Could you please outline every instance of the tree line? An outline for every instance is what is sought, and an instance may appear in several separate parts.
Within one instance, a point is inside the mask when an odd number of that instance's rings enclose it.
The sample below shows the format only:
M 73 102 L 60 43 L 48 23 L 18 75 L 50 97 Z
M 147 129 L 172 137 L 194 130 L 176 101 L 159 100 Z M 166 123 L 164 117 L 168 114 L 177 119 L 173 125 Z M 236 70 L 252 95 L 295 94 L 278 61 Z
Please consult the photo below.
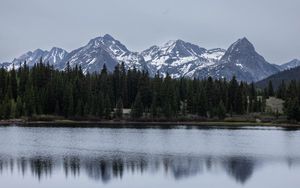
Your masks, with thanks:
M 238 82 L 234 76 L 231 80 L 220 79 L 216 80 L 209 78 L 203 80 L 183 78 L 177 79 L 172 79 L 168 74 L 162 78 L 158 72 L 153 78 L 145 71 L 140 71 L 134 68 L 130 70 L 126 70 L 124 64 L 117 65 L 113 71 L 109 72 L 104 64 L 100 73 L 90 73 L 84 74 L 80 66 L 72 67 L 68 63 L 64 71 L 55 70 L 52 66 L 41 61 L 30 68 L 25 64 L 16 70 L 14 69 L 8 71 L 2 67 L 0 70 L 0 119 L 19 118 L 23 116 L 28 117 L 42 114 L 63 116 L 67 118 L 81 117 L 88 118 L 106 119 L 123 118 L 123 108 L 131 109 L 130 118 L 135 119 L 147 118 L 154 119 L 162 118 L 169 119 L 184 117 L 223 118 L 227 115 L 240 114 L 246 114 L 252 112 L 264 112 L 268 95 L 272 95 L 271 91 L 257 90 L 254 83 Z M 299 108 L 299 96 L 300 86 L 296 87 L 296 92 L 288 90 L 293 86 L 293 81 L 284 92 L 284 96 L 278 96 L 294 103 L 296 99 L 289 96 L 292 93 L 298 97 L 297 108 Z M 282 88 L 280 87 L 276 94 L 280 95 Z

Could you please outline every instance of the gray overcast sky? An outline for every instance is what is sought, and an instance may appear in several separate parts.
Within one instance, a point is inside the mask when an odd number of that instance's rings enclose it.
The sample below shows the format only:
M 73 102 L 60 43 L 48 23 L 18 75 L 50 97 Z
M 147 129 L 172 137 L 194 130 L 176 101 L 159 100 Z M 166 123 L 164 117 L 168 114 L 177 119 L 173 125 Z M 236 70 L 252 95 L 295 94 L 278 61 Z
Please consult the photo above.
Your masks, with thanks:
M 61 47 L 69 51 L 86 44 L 92 38 L 108 33 L 123 43 L 131 50 L 140 51 L 149 47 L 154 44 L 161 44 L 171 39 L 182 39 L 199 45 L 206 48 L 221 47 L 226 48 L 238 38 L 245 36 L 254 44 L 258 52 L 264 56 L 271 63 L 282 63 L 295 58 L 300 58 L 300 0 L 0 0 L 0 62 L 9 61 L 25 52 L 38 48 L 49 49 L 54 46 Z

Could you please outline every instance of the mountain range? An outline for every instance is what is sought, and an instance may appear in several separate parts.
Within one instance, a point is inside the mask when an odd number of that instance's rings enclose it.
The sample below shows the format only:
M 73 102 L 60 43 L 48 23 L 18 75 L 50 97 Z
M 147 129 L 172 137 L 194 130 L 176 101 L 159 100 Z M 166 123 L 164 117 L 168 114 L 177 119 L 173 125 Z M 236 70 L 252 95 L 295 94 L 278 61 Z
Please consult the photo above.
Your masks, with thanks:
M 55 47 L 49 51 L 39 49 L 25 53 L 11 62 L 1 63 L 1 66 L 9 70 L 13 68 L 18 68 L 25 63 L 30 67 L 37 63 L 42 59 L 42 62 L 48 63 L 58 70 L 64 70 L 69 61 L 70 67 L 81 66 L 84 73 L 99 72 L 105 64 L 109 71 L 113 71 L 114 67 L 118 64 L 124 62 L 125 68 L 130 69 L 135 68 L 148 71 L 152 77 L 158 72 L 163 76 L 168 74 L 174 78 L 186 77 L 191 78 L 206 78 L 210 76 L 214 78 L 222 78 L 231 79 L 234 74 L 238 80 L 250 82 L 261 80 L 280 71 L 300 66 L 300 61 L 295 59 L 282 65 L 277 65 L 267 62 L 255 49 L 252 43 L 246 38 L 239 39 L 235 42 L 226 50 L 221 48 L 207 49 L 191 43 L 180 40 L 175 40 L 169 41 L 160 46 L 155 45 L 141 52 L 131 52 L 124 44 L 107 34 L 102 37 L 98 37 L 91 40 L 84 46 L 69 52 L 63 49 Z

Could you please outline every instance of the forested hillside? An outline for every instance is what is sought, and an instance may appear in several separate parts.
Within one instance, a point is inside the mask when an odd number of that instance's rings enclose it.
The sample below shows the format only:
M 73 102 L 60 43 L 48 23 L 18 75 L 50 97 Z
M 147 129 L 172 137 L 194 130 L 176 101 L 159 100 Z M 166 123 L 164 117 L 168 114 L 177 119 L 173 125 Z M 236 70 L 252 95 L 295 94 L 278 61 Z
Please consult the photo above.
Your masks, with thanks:
M 37 114 L 46 114 L 63 116 L 67 118 L 79 117 L 103 119 L 122 118 L 122 108 L 131 108 L 131 119 L 150 118 L 161 118 L 172 119 L 180 117 L 193 116 L 210 118 L 215 117 L 223 118 L 229 114 L 244 114 L 252 112 L 263 112 L 264 110 L 266 97 L 275 93 L 272 87 L 267 90 L 263 91 L 256 90 L 254 84 L 248 84 L 243 82 L 239 82 L 233 77 L 230 81 L 222 80 L 214 80 L 210 78 L 202 80 L 181 78 L 182 79 L 172 79 L 168 74 L 164 79 L 158 74 L 153 78 L 146 72 L 142 72 L 135 69 L 126 71 L 124 64 L 117 65 L 112 73 L 108 72 L 105 66 L 105 64 L 100 74 L 83 74 L 80 67 L 71 68 L 68 65 L 64 71 L 58 71 L 48 64 L 44 64 L 41 62 L 29 68 L 26 64 L 17 70 L 13 69 L 10 71 L 5 70 L 4 68 L 0 69 L 0 114 L 1 119 L 18 118 L 22 116 L 28 117 Z M 283 90 L 279 97 L 286 99 L 290 98 L 294 101 L 287 100 L 296 105 L 299 111 L 299 96 L 300 87 L 295 84 Z
M 287 83 L 291 81 L 292 80 L 300 80 L 300 67 L 296 67 L 296 68 L 286 70 L 275 74 L 271 76 L 256 83 L 257 86 L 263 88 L 267 86 L 270 80 L 271 81 L 272 81 L 274 87 L 276 88 L 280 85 L 282 81 L 285 81 Z

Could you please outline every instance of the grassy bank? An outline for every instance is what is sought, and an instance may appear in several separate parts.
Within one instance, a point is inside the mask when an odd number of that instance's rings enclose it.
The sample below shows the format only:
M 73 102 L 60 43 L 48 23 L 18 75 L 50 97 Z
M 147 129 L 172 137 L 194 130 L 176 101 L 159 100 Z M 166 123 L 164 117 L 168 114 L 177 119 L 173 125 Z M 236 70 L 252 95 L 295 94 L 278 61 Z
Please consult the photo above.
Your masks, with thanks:
M 11 125 L 11 124 L 24 126 L 29 125 L 33 125 L 46 126 L 50 124 L 54 124 L 57 126 L 76 126 L 80 125 L 82 127 L 87 126 L 99 126 L 130 125 L 147 125 L 156 126 L 154 125 L 163 126 L 179 125 L 202 126 L 258 126 L 281 127 L 289 127 L 300 128 L 300 124 L 296 122 L 289 122 L 283 118 L 271 119 L 269 117 L 265 117 L 261 118 L 249 116 L 239 116 L 226 118 L 222 120 L 214 119 L 187 118 L 159 119 L 145 119 L 147 118 L 136 120 L 126 119 L 103 120 L 95 118 L 73 118 L 67 119 L 63 117 L 59 116 L 40 115 L 38 116 L 28 117 L 24 117 L 17 119 L 1 120 L 0 125 Z

